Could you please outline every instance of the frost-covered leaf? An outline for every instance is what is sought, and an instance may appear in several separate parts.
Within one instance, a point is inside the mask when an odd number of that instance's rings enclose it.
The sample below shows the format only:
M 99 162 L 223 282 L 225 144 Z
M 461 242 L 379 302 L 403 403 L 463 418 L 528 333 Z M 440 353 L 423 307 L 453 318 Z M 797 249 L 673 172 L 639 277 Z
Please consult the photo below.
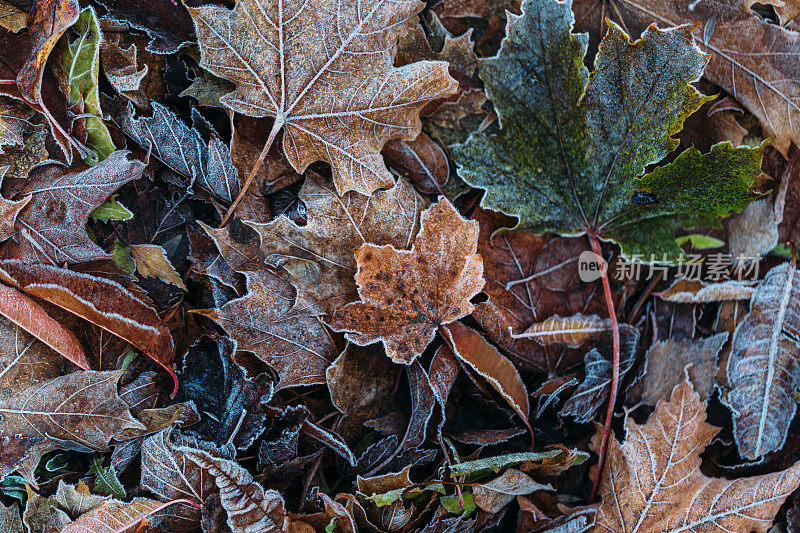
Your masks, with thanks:
M 277 3 L 264 0 L 237 0 L 234 10 L 213 6 L 190 8 L 197 31 L 203 67 L 218 76 L 237 83 L 237 90 L 221 98 L 222 103 L 234 111 L 256 117 L 275 117 L 274 133 L 283 128 L 283 149 L 293 167 L 300 173 L 313 162 L 322 160 L 332 165 L 335 188 L 341 194 L 352 190 L 369 195 L 377 189 L 391 186 L 394 182 L 379 153 L 389 138 L 414 139 L 420 131 L 419 111 L 430 101 L 454 93 L 457 83 L 447 75 L 447 64 L 443 62 L 419 62 L 399 68 L 392 67 L 397 38 L 405 31 L 407 23 L 424 5 L 417 0 L 378 0 L 365 4 L 333 0 L 285 0 Z
M 613 438 L 609 450 L 608 463 L 599 493 L 603 503 L 596 505 L 598 512 L 594 531 L 656 531 L 668 533 L 682 531 L 752 531 L 764 533 L 771 527 L 773 519 L 783 502 L 800 484 L 800 463 L 783 471 L 732 480 L 708 477 L 700 471 L 700 454 L 719 430 L 705 421 L 706 403 L 701 401 L 687 380 L 674 389 L 669 401 L 662 401 L 645 424 L 638 424 L 629 418 L 625 423 L 626 441 L 621 445 Z M 597 434 L 593 442 L 595 449 L 601 440 Z
M 276 370 L 280 378 L 277 389 L 325 382 L 325 371 L 336 355 L 332 339 L 324 327 L 318 314 L 308 302 L 291 284 L 270 271 L 246 272 L 248 293 L 244 297 L 228 302 L 220 309 L 203 310 L 199 312 L 217 321 L 237 342 L 238 349 L 251 351 Z
M 298 196 L 309 212 L 307 224 L 299 225 L 283 215 L 266 224 L 250 224 L 261 236 L 261 255 L 267 263 L 284 268 L 293 278 L 297 287 L 310 296 L 322 312 L 330 314 L 343 305 L 357 299 L 356 283 L 353 279 L 357 268 L 354 252 L 364 244 L 391 245 L 400 250 L 407 250 L 413 242 L 419 227 L 419 217 L 427 202 L 415 192 L 407 182 L 400 180 L 389 190 L 377 192 L 369 198 L 352 192 L 340 197 L 329 182 L 310 172 Z
M 337 311 L 330 323 L 334 331 L 347 331 L 346 337 L 355 344 L 366 345 L 382 341 L 390 358 L 397 363 L 408 364 L 421 354 L 434 337 L 439 326 L 450 323 L 471 313 L 474 307 L 469 301 L 484 287 L 482 259 L 477 253 L 478 224 L 462 218 L 449 201 L 442 199 L 421 214 L 420 231 L 410 251 L 398 250 L 391 245 L 377 246 L 367 243 L 356 251 L 358 270 L 355 276 L 361 301 L 348 304 Z
M 521 338 L 532 339 L 543 345 L 555 343 L 559 343 L 574 347 L 578 347 L 587 340 L 596 336 L 601 333 L 610 329 L 610 321 L 602 319 L 595 315 L 588 315 L 579 314 L 568 317 L 552 316 L 541 322 L 535 323 L 528 327 L 524 332 L 517 334 L 512 334 L 512 338 Z
M 102 119 L 99 95 L 100 47 L 104 37 L 93 7 L 87 7 L 81 11 L 76 22 L 72 27 L 68 40 L 62 44 L 60 52 L 61 65 L 64 75 L 65 92 L 71 105 L 82 104 L 84 113 L 91 116 L 85 116 L 86 144 L 90 151 L 84 159 L 87 164 L 93 165 L 106 158 L 116 149 L 108 129 Z
M 480 73 L 500 118 L 501 133 L 473 135 L 466 143 L 452 148 L 460 176 L 473 186 L 487 190 L 481 205 L 519 218 L 517 229 L 573 235 L 588 233 L 621 244 L 624 255 L 666 253 L 673 260 L 682 254 L 672 235 L 677 227 L 716 223 L 717 219 L 739 211 L 759 196 L 749 190 L 760 174 L 762 148 L 733 148 L 730 143 L 716 145 L 705 155 L 690 147 L 671 162 L 645 174 L 646 166 L 660 161 L 679 144 L 673 136 L 681 130 L 685 118 L 699 108 L 706 99 L 689 84 L 699 79 L 707 60 L 691 39 L 691 27 L 660 30 L 652 26 L 634 44 L 620 27 L 612 24 L 595 59 L 595 71 L 590 75 L 583 63 L 587 45 L 586 36 L 572 33 L 573 17 L 569 3 L 552 0 L 525 0 L 522 16 L 511 17 L 499 56 L 480 61 Z
M 754 292 L 749 313 L 734 332 L 732 350 L 727 362 L 727 374 L 729 386 L 722 400 L 733 410 L 734 434 L 741 456 L 754 459 L 782 447 L 797 407 L 794 395 L 800 383 L 800 280 L 793 264 L 785 263 L 770 270 Z
M 14 197 L 19 201 L 30 195 L 30 201 L 18 214 L 16 224 L 20 258 L 27 261 L 44 263 L 71 264 L 108 258 L 107 254 L 87 236 L 85 228 L 91 212 L 105 202 L 107 198 L 124 184 L 141 177 L 144 167 L 142 162 L 127 158 L 128 151 L 116 151 L 99 164 L 85 170 L 69 171 L 58 165 L 39 167 L 33 171 L 25 185 Z

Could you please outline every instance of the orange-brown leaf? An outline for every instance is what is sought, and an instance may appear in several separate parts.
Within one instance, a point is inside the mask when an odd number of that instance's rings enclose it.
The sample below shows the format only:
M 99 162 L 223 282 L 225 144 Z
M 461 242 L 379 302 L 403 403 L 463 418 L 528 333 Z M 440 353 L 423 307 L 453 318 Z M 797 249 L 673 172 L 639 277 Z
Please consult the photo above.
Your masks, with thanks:
M 177 392 L 177 380 L 171 367 L 174 348 L 172 337 L 168 329 L 162 325 L 161 320 L 155 310 L 118 283 L 107 279 L 46 265 L 30 264 L 15 260 L 1 260 L 0 265 L 0 280 L 15 286 L 24 291 L 56 305 L 112 333 L 136 346 L 168 371 L 174 380 L 174 392 Z
M 4 284 L 0 284 L 0 314 L 6 317 L 84 370 L 90 370 L 90 365 L 79 342 L 73 333 L 62 326 L 55 320 L 36 302 L 17 290 Z
M 454 353 L 490 383 L 493 388 L 503 397 L 526 424 L 528 423 L 529 407 L 528 392 L 518 372 L 512 363 L 483 338 L 479 333 L 460 323 L 457 322 L 444 326 L 444 332 L 454 349 Z
M 355 277 L 361 301 L 349 304 L 338 310 L 331 321 L 332 329 L 348 332 L 346 337 L 356 344 L 365 345 L 380 341 L 384 343 L 388 357 L 398 363 L 410 364 L 432 341 L 439 327 L 459 319 L 471 313 L 474 307 L 470 301 L 483 287 L 483 261 L 477 253 L 478 222 L 464 220 L 445 198 L 421 214 L 421 229 L 411 251 L 400 251 L 391 246 L 363 245 L 356 253 L 358 269 Z
M 178 502 L 186 502 L 186 500 L 175 500 L 167 502 L 161 502 L 145 498 L 137 498 L 129 503 L 113 500 L 105 502 L 98 507 L 83 515 L 63 529 L 60 533 L 126 533 L 134 531 L 143 520 L 146 522 L 148 516 Z
M 645 424 L 638 424 L 629 418 L 625 423 L 626 441 L 621 445 L 613 438 L 609 448 L 608 463 L 600 490 L 602 503 L 597 505 L 598 513 L 594 532 L 620 531 L 641 532 L 713 531 L 717 532 L 744 531 L 767 532 L 782 502 L 800 485 L 800 462 L 783 471 L 732 480 L 708 477 L 700 469 L 700 454 L 719 430 L 705 421 L 705 405 L 686 379 L 673 390 L 670 400 L 661 402 Z M 599 445 L 599 437 L 595 436 L 594 445 Z

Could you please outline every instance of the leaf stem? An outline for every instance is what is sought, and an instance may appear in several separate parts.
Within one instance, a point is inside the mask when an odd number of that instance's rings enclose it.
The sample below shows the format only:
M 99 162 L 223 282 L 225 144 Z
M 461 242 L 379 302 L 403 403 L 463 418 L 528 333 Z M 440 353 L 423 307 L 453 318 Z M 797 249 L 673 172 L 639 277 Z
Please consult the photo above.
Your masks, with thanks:
M 261 152 L 250 173 L 241 188 L 240 192 L 223 217 L 218 229 L 224 227 L 247 192 L 263 162 L 271 148 L 279 131 L 281 130 L 285 123 L 284 115 L 280 115 L 276 117 L 268 138 Z
M 600 271 L 606 304 L 612 328 L 613 352 L 611 386 L 607 411 L 603 431 L 602 439 L 598 454 L 599 455 L 597 468 L 589 500 L 590 502 L 595 499 L 602 479 L 609 439 L 611 431 L 611 424 L 618 391 L 620 369 L 620 343 L 619 328 L 607 271 L 608 266 L 603 257 L 598 238 L 596 232 L 587 232 L 592 249 L 602 263 Z

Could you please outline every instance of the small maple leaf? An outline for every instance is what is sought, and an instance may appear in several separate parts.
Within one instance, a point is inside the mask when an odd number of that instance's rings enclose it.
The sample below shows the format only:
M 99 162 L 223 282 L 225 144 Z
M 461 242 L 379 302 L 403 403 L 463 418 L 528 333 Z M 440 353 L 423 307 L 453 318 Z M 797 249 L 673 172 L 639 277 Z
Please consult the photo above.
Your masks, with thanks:
M 598 510 L 596 524 L 592 531 L 659 532 L 695 531 L 746 531 L 767 532 L 782 502 L 800 485 L 800 462 L 784 471 L 734 480 L 708 477 L 700 471 L 700 454 L 719 430 L 704 420 L 706 406 L 687 379 L 675 388 L 668 403 L 662 400 L 645 424 L 638 424 L 629 419 L 625 421 L 626 441 L 621 445 L 613 438 L 609 453 L 609 464 L 600 493 L 603 502 L 596 506 Z M 599 433 L 594 440 L 595 448 L 599 440 Z
M 189 10 L 195 22 L 201 54 L 201 66 L 218 76 L 236 83 L 237 89 L 221 98 L 221 102 L 232 110 L 254 117 L 275 117 L 275 123 L 259 164 L 279 131 L 283 129 L 283 149 L 292 166 L 300 173 L 314 161 L 325 161 L 331 165 L 337 191 L 341 194 L 352 190 L 368 195 L 380 188 L 390 187 L 394 182 L 380 155 L 380 150 L 390 138 L 414 139 L 421 129 L 418 113 L 429 101 L 454 94 L 458 84 L 449 75 L 447 62 L 419 62 L 396 69 L 392 64 L 397 38 L 406 31 L 407 24 L 424 6 L 419 0 L 378 0 L 364 3 L 339 0 L 237 0 L 234 10 L 211 5 Z
M 708 59 L 693 42 L 690 26 L 661 30 L 652 25 L 634 44 L 620 27 L 612 24 L 601 45 L 592 75 L 583 64 L 588 36 L 572 34 L 573 18 L 569 3 L 552 0 L 527 0 L 523 5 L 523 15 L 510 18 L 505 39 L 498 56 L 480 61 L 480 74 L 499 115 L 501 129 L 498 134 L 477 134 L 452 150 L 461 176 L 470 184 L 487 190 L 481 205 L 519 218 L 517 229 L 573 235 L 586 235 L 619 243 L 625 255 L 674 259 L 682 255 L 673 235 L 675 228 L 717 223 L 717 219 L 740 211 L 759 195 L 749 190 L 759 175 L 763 148 L 734 147 L 729 143 L 717 144 L 705 155 L 690 147 L 671 162 L 645 174 L 646 166 L 659 162 L 679 144 L 673 136 L 681 130 L 684 120 L 708 100 L 689 84 L 699 80 Z
M 484 286 L 482 258 L 477 254 L 478 222 L 463 219 L 445 198 L 422 213 L 420 231 L 410 251 L 400 251 L 389 245 L 380 246 L 365 244 L 355 252 L 358 269 L 355 278 L 362 301 L 351 303 L 337 310 L 330 324 L 335 331 L 347 331 L 346 337 L 359 346 L 382 341 L 390 358 L 397 363 L 409 364 L 421 354 L 434 337 L 439 327 L 468 315 L 475 309 L 470 301 Z

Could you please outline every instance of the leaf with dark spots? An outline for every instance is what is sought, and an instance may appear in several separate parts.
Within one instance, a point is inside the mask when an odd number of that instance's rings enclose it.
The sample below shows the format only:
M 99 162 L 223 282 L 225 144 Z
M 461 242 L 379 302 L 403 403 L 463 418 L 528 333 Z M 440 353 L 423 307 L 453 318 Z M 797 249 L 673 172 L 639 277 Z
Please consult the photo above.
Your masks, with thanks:
M 189 349 L 184 358 L 180 378 L 179 398 L 193 401 L 201 414 L 201 424 L 190 427 L 189 432 L 222 446 L 231 441 L 238 449 L 247 449 L 264 430 L 268 418 L 259 407 L 271 399 L 273 386 L 271 377 L 265 374 L 251 375 L 234 361 L 235 344 L 227 338 L 204 336 L 197 340 Z
M 440 325 L 450 323 L 471 313 L 474 307 L 469 301 L 483 288 L 483 262 L 477 253 L 478 223 L 464 220 L 447 200 L 443 199 L 422 213 L 420 221 L 421 229 L 410 251 L 399 251 L 390 245 L 378 246 L 367 244 L 358 249 L 356 256 L 358 268 L 355 278 L 362 301 L 349 304 L 337 311 L 330 323 L 334 330 L 347 332 L 346 337 L 356 344 L 366 345 L 382 341 L 390 358 L 397 363 L 409 364 L 430 344 Z

